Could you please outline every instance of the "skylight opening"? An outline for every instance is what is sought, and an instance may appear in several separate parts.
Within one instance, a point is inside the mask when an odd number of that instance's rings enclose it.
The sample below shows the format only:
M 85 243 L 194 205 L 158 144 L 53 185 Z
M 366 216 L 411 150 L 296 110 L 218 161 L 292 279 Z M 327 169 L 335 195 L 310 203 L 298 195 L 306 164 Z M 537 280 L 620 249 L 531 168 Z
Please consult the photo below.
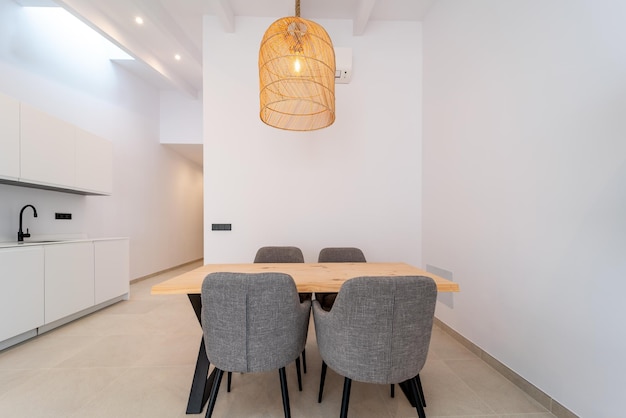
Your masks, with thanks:
M 101 54 L 111 60 L 133 60 L 134 58 L 101 34 L 61 7 L 24 7 L 25 12 L 32 24 L 37 26 L 40 30 L 48 32 L 51 38 L 58 42 L 64 42 L 70 45 L 78 46 L 82 49 L 95 53 Z

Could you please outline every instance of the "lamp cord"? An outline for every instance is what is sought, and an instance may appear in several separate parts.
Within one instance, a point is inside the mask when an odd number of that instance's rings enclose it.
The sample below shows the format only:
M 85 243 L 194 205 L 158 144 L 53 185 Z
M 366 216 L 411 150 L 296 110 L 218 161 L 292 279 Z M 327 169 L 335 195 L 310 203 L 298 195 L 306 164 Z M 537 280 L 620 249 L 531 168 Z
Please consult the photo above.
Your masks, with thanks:
M 300 0 L 295 0 L 295 15 L 296 17 L 300 17 Z

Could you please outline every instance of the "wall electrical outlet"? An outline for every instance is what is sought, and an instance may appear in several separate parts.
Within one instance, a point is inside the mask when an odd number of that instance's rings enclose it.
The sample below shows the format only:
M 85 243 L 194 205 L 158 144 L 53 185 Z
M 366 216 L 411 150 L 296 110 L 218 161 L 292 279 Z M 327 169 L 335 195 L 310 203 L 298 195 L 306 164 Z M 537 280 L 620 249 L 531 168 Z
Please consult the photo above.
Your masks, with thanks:
M 55 219 L 71 220 L 72 218 L 72 214 L 70 213 L 55 213 Z
M 212 224 L 212 230 L 215 231 L 231 231 L 232 227 L 231 224 Z

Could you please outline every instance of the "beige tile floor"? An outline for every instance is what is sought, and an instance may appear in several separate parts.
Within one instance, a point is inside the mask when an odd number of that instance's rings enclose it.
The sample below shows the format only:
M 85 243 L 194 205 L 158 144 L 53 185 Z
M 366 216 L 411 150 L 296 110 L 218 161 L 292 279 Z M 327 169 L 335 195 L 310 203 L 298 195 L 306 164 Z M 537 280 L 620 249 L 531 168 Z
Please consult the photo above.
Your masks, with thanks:
M 0 352 L 0 417 L 127 418 L 183 418 L 201 332 L 186 296 L 150 296 L 150 286 L 198 265 L 189 265 L 131 285 L 131 298 L 9 349 Z M 427 363 L 421 374 L 427 403 L 427 417 L 518 418 L 548 418 L 554 416 L 436 326 L 434 331 Z M 233 375 L 233 392 L 227 393 L 223 383 L 213 417 L 283 417 L 278 372 L 260 374 Z M 298 392 L 293 363 L 287 370 L 292 417 L 331 417 L 339 415 L 343 379 L 328 369 L 323 403 L 316 403 L 321 361 L 316 346 L 312 320 L 307 349 L 308 373 L 303 376 L 304 392 Z M 416 413 L 398 389 L 395 399 L 389 398 L 389 386 L 364 384 L 353 382 L 349 413 L 351 418 L 384 417 L 417 417 Z

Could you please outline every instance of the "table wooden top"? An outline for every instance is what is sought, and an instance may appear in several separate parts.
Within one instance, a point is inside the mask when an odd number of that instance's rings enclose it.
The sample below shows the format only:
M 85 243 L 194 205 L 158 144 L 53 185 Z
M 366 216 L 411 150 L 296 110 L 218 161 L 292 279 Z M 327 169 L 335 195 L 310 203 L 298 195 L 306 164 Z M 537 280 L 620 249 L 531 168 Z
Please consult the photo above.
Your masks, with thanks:
M 298 291 L 302 293 L 317 292 L 338 292 L 343 282 L 351 278 L 365 276 L 426 276 L 434 279 L 439 292 L 459 292 L 459 284 L 404 263 L 368 263 L 259 263 L 237 264 L 207 264 L 178 276 L 153 286 L 150 292 L 155 295 L 164 294 L 201 294 L 201 286 L 204 279 L 209 273 L 220 272 L 252 273 L 273 272 L 286 273 L 293 277 Z

